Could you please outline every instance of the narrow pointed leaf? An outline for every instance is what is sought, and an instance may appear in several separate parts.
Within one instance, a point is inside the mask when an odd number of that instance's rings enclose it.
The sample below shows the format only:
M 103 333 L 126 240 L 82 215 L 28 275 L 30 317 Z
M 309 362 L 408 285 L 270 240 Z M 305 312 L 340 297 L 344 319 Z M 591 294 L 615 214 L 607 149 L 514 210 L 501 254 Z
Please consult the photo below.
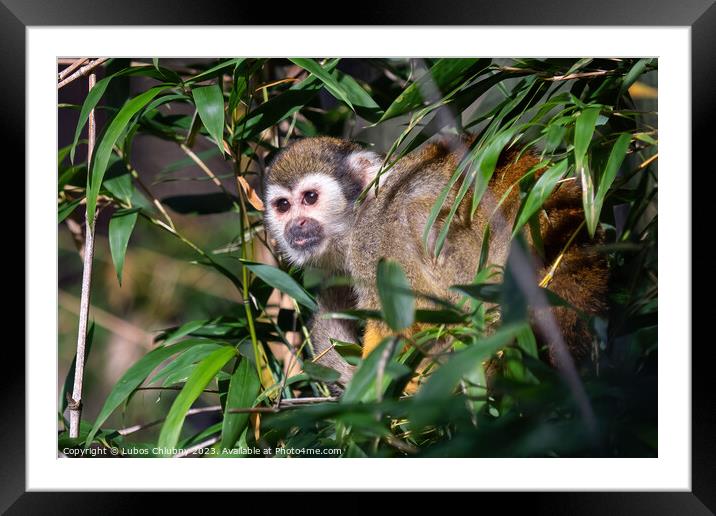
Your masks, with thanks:
M 237 58 L 233 59 L 230 59 L 215 66 L 190 78 L 186 80 L 187 83 L 191 83 L 213 78 L 217 76 L 219 73 L 228 68 L 238 66 L 247 59 L 244 58 Z
M 434 372 L 420 389 L 414 399 L 414 403 L 421 405 L 419 410 L 415 410 L 411 422 L 412 428 L 419 429 L 432 421 L 440 410 L 440 406 L 431 407 L 426 402 L 443 400 L 448 398 L 463 377 L 472 375 L 475 369 L 484 361 L 491 357 L 494 353 L 508 345 L 514 338 L 519 327 L 507 326 L 499 330 L 494 334 L 477 342 L 464 350 L 457 352 L 444 364 Z
M 340 83 L 335 79 L 331 73 L 321 66 L 319 63 L 312 59 L 304 58 L 293 58 L 289 60 L 313 74 L 325 85 L 327 90 L 336 98 L 346 103 L 351 109 L 355 111 L 355 109 L 349 98 L 348 94 L 344 90 Z
M 71 214 L 82 201 L 82 197 L 74 200 L 61 203 L 58 207 L 58 224 L 60 223 Z
M 105 401 L 86 440 L 85 447 L 89 446 L 100 427 L 117 407 L 121 405 L 148 376 L 157 366 L 170 357 L 202 342 L 193 340 L 181 342 L 171 346 L 164 346 L 151 351 L 128 369 L 115 385 Z
M 407 277 L 398 263 L 390 260 L 381 260 L 378 265 L 377 272 L 377 288 L 385 321 L 391 329 L 398 331 L 402 330 L 413 324 L 415 316 L 415 301 Z
M 522 227 L 541 207 L 554 190 L 559 180 L 562 179 L 567 171 L 568 160 L 562 160 L 554 165 L 540 177 L 530 191 L 522 206 L 521 210 L 513 230 L 513 237 L 517 234 Z
M 599 107 L 589 107 L 582 111 L 576 119 L 574 142 L 574 155 L 577 174 L 581 182 L 583 206 L 588 229 L 591 235 L 593 234 L 596 226 L 596 219 L 594 207 L 594 200 L 595 196 L 593 179 L 586 159 L 586 154 L 593 136 L 596 123 L 599 113 Z
M 239 437 L 246 427 L 249 419 L 249 413 L 231 413 L 230 409 L 252 407 L 259 393 L 260 383 L 255 367 L 249 360 L 241 358 L 231 378 L 227 397 L 224 417 L 222 425 L 221 448 L 233 448 Z
M 168 456 L 172 455 L 170 450 L 176 447 L 187 412 L 192 405 L 211 381 L 226 364 L 230 360 L 236 356 L 236 351 L 233 347 L 227 346 L 213 352 L 198 364 L 170 408 L 168 415 L 162 427 L 158 441 L 161 455 Z
M 439 60 L 416 81 L 410 84 L 393 102 L 386 110 L 380 120 L 381 122 L 409 112 L 423 105 L 425 100 L 438 100 L 425 98 L 430 92 L 441 96 L 478 71 L 487 67 L 490 63 L 489 59 L 464 58 L 460 59 L 449 58 Z
M 200 119 L 219 148 L 223 152 L 224 106 L 224 100 L 222 92 L 218 84 L 193 89 L 192 93 Z
M 253 272 L 257 276 L 267 284 L 287 294 L 299 303 L 312 311 L 316 311 L 318 307 L 313 297 L 289 275 L 276 267 L 242 260 L 243 265 Z
M 287 118 L 301 109 L 316 96 L 323 86 L 320 80 L 314 75 L 310 75 L 307 78 L 280 94 L 270 99 L 248 113 L 235 124 L 236 129 L 232 137 L 233 140 L 242 139 L 247 140 L 253 138 L 267 128 Z M 339 61 L 333 59 L 322 68 L 327 71 L 333 70 Z
M 574 141 L 574 151 L 575 163 L 578 172 L 582 164 L 593 135 L 597 119 L 599 115 L 600 107 L 589 107 L 581 112 L 576 119 Z
M 166 87 L 160 86 L 146 91 L 127 102 L 110 123 L 95 151 L 92 161 L 92 172 L 88 175 L 87 196 L 87 215 L 88 223 L 93 224 L 97 198 L 112 151 L 114 145 L 126 128 L 132 118 Z
M 594 221 L 592 225 L 588 225 L 590 236 L 594 236 L 594 229 L 599 218 L 605 197 L 614 180 L 619 169 L 625 158 L 631 139 L 630 134 L 621 134 L 612 148 L 605 169 L 600 178 L 599 184 L 593 204 L 594 217 Z
M 139 210 L 138 208 L 126 210 L 117 210 L 113 215 L 109 223 L 109 242 L 112 259 L 120 286 L 122 282 L 122 274 L 128 242 L 137 220 Z

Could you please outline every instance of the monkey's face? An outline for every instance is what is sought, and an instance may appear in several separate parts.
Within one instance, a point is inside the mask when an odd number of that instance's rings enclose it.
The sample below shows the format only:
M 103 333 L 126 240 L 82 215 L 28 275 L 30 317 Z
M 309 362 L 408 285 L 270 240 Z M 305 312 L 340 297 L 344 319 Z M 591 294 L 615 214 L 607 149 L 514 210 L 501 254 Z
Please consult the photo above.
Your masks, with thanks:
M 352 225 L 354 214 L 354 202 L 382 161 L 380 157 L 353 143 L 333 138 L 321 137 L 296 141 L 281 151 L 267 171 L 264 188 L 265 213 L 264 220 L 271 237 L 276 240 L 280 252 L 291 262 L 300 266 L 309 264 L 337 270 L 343 267 L 344 251 Z
M 281 251 L 292 262 L 298 265 L 309 263 L 321 264 L 323 258 L 332 259 L 330 255 L 335 243 L 343 236 L 351 212 L 349 204 L 336 180 L 329 176 L 317 173 L 304 176 L 291 188 L 274 184 L 267 186 L 265 222 L 271 234 L 277 241 Z

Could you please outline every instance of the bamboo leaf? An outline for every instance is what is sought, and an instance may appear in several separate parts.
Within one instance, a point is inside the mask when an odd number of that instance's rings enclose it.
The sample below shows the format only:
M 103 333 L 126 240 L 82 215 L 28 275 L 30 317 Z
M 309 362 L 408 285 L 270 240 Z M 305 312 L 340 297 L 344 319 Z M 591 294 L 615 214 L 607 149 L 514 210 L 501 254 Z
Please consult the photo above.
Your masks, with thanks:
M 94 224 L 94 218 L 98 193 L 104 177 L 113 147 L 129 123 L 131 118 L 143 108 L 155 97 L 164 90 L 166 86 L 159 86 L 148 90 L 135 97 L 124 105 L 109 125 L 94 153 L 91 166 L 91 174 L 88 174 L 87 195 L 87 219 L 89 224 Z
M 192 93 L 200 119 L 223 154 L 224 104 L 224 100 L 222 92 L 218 85 L 212 85 L 193 89 Z
M 222 449 L 229 449 L 234 447 L 239 437 L 248 424 L 249 413 L 231 413 L 230 409 L 252 407 L 260 391 L 260 382 L 254 365 L 247 359 L 241 358 L 231 378 L 228 391 L 222 428 L 221 441 L 220 445 Z
M 399 264 L 393 261 L 383 259 L 378 263 L 377 274 L 377 288 L 385 321 L 392 330 L 399 331 L 408 327 L 414 322 L 415 314 L 415 301 L 408 280 Z
M 75 151 L 82 131 L 89 118 L 90 112 L 94 109 L 105 92 L 113 76 L 110 76 L 97 81 L 92 89 L 88 93 L 82 106 L 80 113 L 73 140 L 69 150 L 70 160 L 72 164 L 74 162 Z
M 580 179 L 582 188 L 582 199 L 586 222 L 590 234 L 594 234 L 596 226 L 596 216 L 594 203 L 595 197 L 594 185 L 591 173 L 588 164 L 585 160 L 586 154 L 593 136 L 597 119 L 601 110 L 597 107 L 588 107 L 581 112 L 577 117 L 575 126 L 574 147 L 574 156 L 577 174 Z
M 252 262 L 245 260 L 241 260 L 242 264 L 246 267 L 267 284 L 287 294 L 299 303 L 313 311 L 317 311 L 318 307 L 313 297 L 289 275 L 276 267 L 268 265 Z
M 62 202 L 58 207 L 58 224 L 60 223 L 70 215 L 82 201 L 82 198 L 80 198 L 70 201 Z
M 155 368 L 165 360 L 176 354 L 196 345 L 202 341 L 188 340 L 169 346 L 163 346 L 151 351 L 128 369 L 115 385 L 105 401 L 85 442 L 85 447 L 89 446 L 100 427 L 117 407 L 121 405 L 148 376 Z
M 135 208 L 126 210 L 122 209 L 115 212 L 109 222 L 109 242 L 112 259 L 114 264 L 119 284 L 122 285 L 122 273 L 128 242 L 137 220 L 139 209 Z
M 198 364 L 170 408 L 169 412 L 161 430 L 158 441 L 158 447 L 161 448 L 160 455 L 169 456 L 173 455 L 170 450 L 176 447 L 187 412 L 194 402 L 202 393 L 208 384 L 229 361 L 236 356 L 236 350 L 232 347 L 226 346 L 213 352 Z
M 605 169 L 600 178 L 599 184 L 594 201 L 593 215 L 594 219 L 591 225 L 588 219 L 587 224 L 590 236 L 594 236 L 594 231 L 599 218 L 605 197 L 614 180 L 619 169 L 625 158 L 631 139 L 630 134 L 620 134 L 611 151 Z
M 336 70 L 331 73 L 342 88 L 347 97 L 353 105 L 357 113 L 362 117 L 371 122 L 375 122 L 379 119 L 383 112 L 380 107 L 363 87 L 350 75 L 349 75 Z
M 512 233 L 513 238 L 527 221 L 541 208 L 543 204 L 551 194 L 559 181 L 566 173 L 568 164 L 567 160 L 562 160 L 551 167 L 544 173 L 540 177 L 530 191 L 522 206 Z
M 314 98 L 323 87 L 320 79 L 313 74 L 282 93 L 270 99 L 248 113 L 235 124 L 236 130 L 232 137 L 233 140 L 240 139 L 248 140 L 259 134 L 267 128 L 294 114 Z M 334 70 L 339 60 L 333 60 L 322 67 L 326 71 Z
M 325 85 L 327 90 L 335 97 L 344 102 L 354 111 L 356 110 L 342 87 L 334 77 L 323 67 L 319 63 L 312 59 L 304 58 L 291 58 L 290 61 L 308 71 L 315 76 Z
M 638 60 L 624 77 L 624 78 L 620 87 L 619 97 L 633 85 L 644 72 L 647 66 L 652 62 L 653 58 L 644 58 Z
M 219 73 L 228 68 L 240 65 L 242 63 L 247 60 L 244 58 L 237 58 L 233 59 L 230 59 L 219 64 L 186 80 L 187 83 L 192 83 L 209 79 L 216 77 Z
M 471 75 L 486 68 L 490 63 L 490 59 L 478 59 L 474 58 L 464 59 L 447 58 L 449 59 L 440 59 L 416 81 L 410 84 L 393 102 L 387 109 L 379 121 L 382 122 L 413 110 L 423 105 L 426 91 L 436 91 L 439 96 L 452 89 Z
M 511 325 L 502 328 L 492 335 L 476 342 L 469 347 L 456 353 L 444 364 L 433 373 L 418 392 L 414 399 L 415 405 L 422 405 L 420 410 L 415 410 L 411 423 L 412 428 L 419 429 L 430 423 L 435 415 L 435 411 L 439 411 L 439 406 L 432 410 L 426 402 L 443 400 L 449 397 L 460 381 L 462 377 L 471 374 L 481 363 L 489 358 L 500 349 L 508 345 L 514 338 L 520 326 Z
M 96 108 L 99 101 L 106 91 L 109 84 L 113 79 L 124 76 L 147 76 L 162 81 L 169 81 L 170 83 L 181 84 L 181 78 L 173 71 L 160 67 L 156 68 L 153 66 L 138 67 L 126 68 L 114 74 L 97 81 L 95 85 L 88 93 L 82 105 L 72 144 L 69 150 L 71 162 L 74 163 L 75 148 L 78 144 L 81 133 L 87 123 L 91 111 Z
M 597 119 L 600 111 L 600 107 L 588 107 L 577 116 L 575 125 L 574 146 L 574 158 L 578 172 L 581 167 L 588 148 L 593 136 Z

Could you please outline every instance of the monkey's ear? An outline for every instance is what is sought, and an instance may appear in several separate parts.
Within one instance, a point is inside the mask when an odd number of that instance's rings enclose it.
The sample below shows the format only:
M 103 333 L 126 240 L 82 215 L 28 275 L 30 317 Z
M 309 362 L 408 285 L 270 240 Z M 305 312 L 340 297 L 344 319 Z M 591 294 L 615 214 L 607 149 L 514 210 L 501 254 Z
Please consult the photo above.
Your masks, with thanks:
M 352 175 L 357 178 L 364 189 L 375 177 L 383 162 L 383 158 L 378 154 L 374 152 L 365 150 L 351 152 L 347 157 L 348 165 Z

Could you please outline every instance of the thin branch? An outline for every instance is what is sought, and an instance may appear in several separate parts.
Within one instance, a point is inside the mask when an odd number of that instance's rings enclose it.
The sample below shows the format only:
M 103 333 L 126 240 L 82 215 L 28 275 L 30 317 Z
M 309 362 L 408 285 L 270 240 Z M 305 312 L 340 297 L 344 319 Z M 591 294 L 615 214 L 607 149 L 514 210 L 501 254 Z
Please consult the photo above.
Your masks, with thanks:
M 137 170 L 133 167 L 129 161 L 124 159 L 124 154 L 119 147 L 115 146 L 114 149 L 118 155 L 124 162 L 126 167 L 130 174 L 137 182 L 158 210 L 164 217 L 170 227 L 175 230 L 175 226 L 171 218 L 159 200 L 151 191 L 145 183 L 141 179 Z
M 70 76 L 59 82 L 57 88 L 59 89 L 79 78 L 86 75 L 93 70 L 108 60 L 108 58 L 101 58 L 95 60 L 84 66 Z
M 228 413 L 272 413 L 279 412 L 281 408 L 292 408 L 297 406 L 327 402 L 338 402 L 338 397 L 307 397 L 288 400 L 283 400 L 280 408 L 270 407 L 252 407 L 229 409 Z M 164 422 L 167 418 L 161 418 L 148 423 L 135 425 L 121 429 L 117 431 L 120 435 L 125 436 L 156 425 Z M 185 416 L 191 416 L 204 413 L 219 412 L 223 410 L 220 404 L 211 406 L 188 409 Z
M 214 183 L 218 187 L 228 196 L 233 199 L 233 195 L 225 188 L 223 184 L 213 172 L 209 168 L 188 146 L 183 143 L 180 143 L 180 147 L 185 154 L 210 178 Z
M 83 270 L 78 331 L 75 373 L 73 386 L 72 397 L 68 404 L 70 412 L 70 427 L 69 434 L 70 438 L 77 438 L 79 434 L 82 406 L 82 394 L 85 360 L 86 343 L 89 313 L 91 285 L 92 263 L 94 252 L 94 239 L 96 220 L 96 216 L 92 223 L 86 222 L 85 248 L 83 264 Z M 96 130 L 94 110 L 89 113 L 88 124 L 88 140 L 87 163 L 90 163 L 95 144 Z M 96 79 L 95 74 L 90 74 L 88 82 L 88 92 L 94 87 Z M 89 221 L 89 214 L 86 209 L 86 220 Z
M 58 73 L 58 80 L 62 80 L 75 70 L 80 66 L 84 64 L 89 58 L 80 58 L 70 64 L 69 66 Z

